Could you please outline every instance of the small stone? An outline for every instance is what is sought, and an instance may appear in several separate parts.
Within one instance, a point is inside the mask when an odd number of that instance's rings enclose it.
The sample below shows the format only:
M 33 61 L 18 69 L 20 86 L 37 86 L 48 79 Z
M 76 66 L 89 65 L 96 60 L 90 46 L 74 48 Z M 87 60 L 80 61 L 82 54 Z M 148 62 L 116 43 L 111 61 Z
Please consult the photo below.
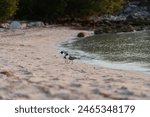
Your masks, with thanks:
M 81 33 L 78 33 L 77 37 L 85 37 L 85 33 L 83 32 L 79 32 Z

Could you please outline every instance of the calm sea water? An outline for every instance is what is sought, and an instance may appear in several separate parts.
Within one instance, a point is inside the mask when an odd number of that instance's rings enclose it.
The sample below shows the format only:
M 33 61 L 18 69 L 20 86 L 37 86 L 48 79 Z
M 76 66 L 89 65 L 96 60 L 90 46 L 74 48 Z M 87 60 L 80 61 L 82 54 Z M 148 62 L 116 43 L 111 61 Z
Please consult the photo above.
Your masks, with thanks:
M 139 32 L 123 33 L 109 34 L 105 34 L 97 35 L 85 38 L 77 39 L 75 39 L 71 42 L 65 42 L 62 44 L 62 48 L 63 47 L 71 53 L 76 55 L 81 56 L 81 60 L 88 63 L 97 65 L 110 67 L 113 68 L 124 69 L 131 70 L 149 72 L 150 74 L 150 31 L 141 31 Z

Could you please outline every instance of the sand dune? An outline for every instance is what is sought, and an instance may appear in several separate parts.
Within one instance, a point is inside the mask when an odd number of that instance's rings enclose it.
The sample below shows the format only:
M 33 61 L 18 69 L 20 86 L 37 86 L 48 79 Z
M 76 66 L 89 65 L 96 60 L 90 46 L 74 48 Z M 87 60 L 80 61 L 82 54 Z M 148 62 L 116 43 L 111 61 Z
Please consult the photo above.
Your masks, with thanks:
M 128 71 L 118 70 L 84 64 L 79 61 L 75 61 L 74 64 L 65 64 L 63 59 L 60 55 L 59 50 L 55 49 L 55 45 L 73 37 L 75 37 L 80 30 L 71 29 L 66 27 L 54 27 L 56 26 L 48 28 L 37 28 L 21 30 L 11 31 L 10 30 L 0 33 L 0 85 L 0 99 L 150 99 L 150 76 L 140 73 Z M 88 30 L 84 32 L 89 33 Z

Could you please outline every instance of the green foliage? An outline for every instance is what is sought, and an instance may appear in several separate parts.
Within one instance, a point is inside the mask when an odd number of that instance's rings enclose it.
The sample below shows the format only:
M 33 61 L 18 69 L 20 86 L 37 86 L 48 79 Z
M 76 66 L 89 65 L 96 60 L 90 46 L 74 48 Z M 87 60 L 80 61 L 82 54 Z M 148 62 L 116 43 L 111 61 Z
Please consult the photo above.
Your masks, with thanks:
M 68 0 L 66 10 L 66 14 L 77 17 L 82 17 L 94 14 L 95 12 L 95 7 L 96 3 L 95 5 L 96 2 L 92 2 L 95 0 Z
M 103 14 L 107 14 L 105 13 L 111 14 L 115 13 L 117 10 L 121 9 L 122 5 L 123 7 L 124 1 L 125 0 L 99 0 L 99 4 L 98 2 L 100 12 L 98 13 Z
M 36 14 L 39 14 L 39 18 L 42 17 L 46 19 L 46 20 L 49 19 L 55 19 L 57 17 L 61 17 L 63 15 L 66 5 L 66 4 L 65 0 L 45 0 L 43 3 L 43 0 L 38 0 L 40 1 L 36 2 L 36 4 L 34 8 L 35 8 L 34 10 Z
M 71 12 L 70 13 L 74 14 L 76 16 L 83 16 L 99 14 L 104 14 L 108 13 L 111 14 L 115 12 L 121 8 L 123 6 L 124 0 L 67 0 L 69 1 L 68 5 L 69 9 L 66 10 Z
M 45 21 L 49 20 L 53 20 L 67 16 L 72 17 L 76 17 L 83 18 L 94 15 L 109 13 L 113 13 L 122 7 L 123 3 L 124 0 L 19 0 L 19 9 L 16 16 L 18 18 L 30 20 L 41 20 Z
M 18 0 L 0 0 L 0 22 L 2 22 L 6 20 L 10 17 L 14 15 L 17 9 L 17 6 Z
M 60 16 L 64 13 L 64 10 L 66 5 L 66 1 L 64 0 L 20 0 L 19 3 L 19 9 L 17 13 L 16 17 L 23 19 L 34 20 L 45 20 L 54 18 Z
M 17 18 L 22 19 L 27 19 L 28 15 L 29 17 L 32 16 L 31 19 L 35 14 L 33 12 L 33 8 L 34 6 L 33 5 L 36 0 L 19 0 L 18 9 L 17 14 Z

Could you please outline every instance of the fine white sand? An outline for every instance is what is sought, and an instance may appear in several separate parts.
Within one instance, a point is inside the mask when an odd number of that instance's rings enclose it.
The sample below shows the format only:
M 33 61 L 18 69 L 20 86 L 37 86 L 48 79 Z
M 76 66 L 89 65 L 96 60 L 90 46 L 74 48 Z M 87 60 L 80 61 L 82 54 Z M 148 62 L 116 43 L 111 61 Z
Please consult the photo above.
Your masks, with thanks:
M 0 99 L 150 99 L 150 76 L 135 72 L 129 71 L 118 70 L 94 66 L 86 64 L 80 63 L 80 60 L 74 61 L 74 64 L 65 64 L 63 58 L 55 47 L 55 45 L 62 42 L 67 39 L 71 39 L 71 38 L 76 36 L 78 32 L 81 32 L 81 30 L 77 30 L 65 27 L 60 27 L 52 26 L 48 28 L 36 28 L 21 30 L 0 32 Z M 82 31 L 88 33 L 88 31 Z

